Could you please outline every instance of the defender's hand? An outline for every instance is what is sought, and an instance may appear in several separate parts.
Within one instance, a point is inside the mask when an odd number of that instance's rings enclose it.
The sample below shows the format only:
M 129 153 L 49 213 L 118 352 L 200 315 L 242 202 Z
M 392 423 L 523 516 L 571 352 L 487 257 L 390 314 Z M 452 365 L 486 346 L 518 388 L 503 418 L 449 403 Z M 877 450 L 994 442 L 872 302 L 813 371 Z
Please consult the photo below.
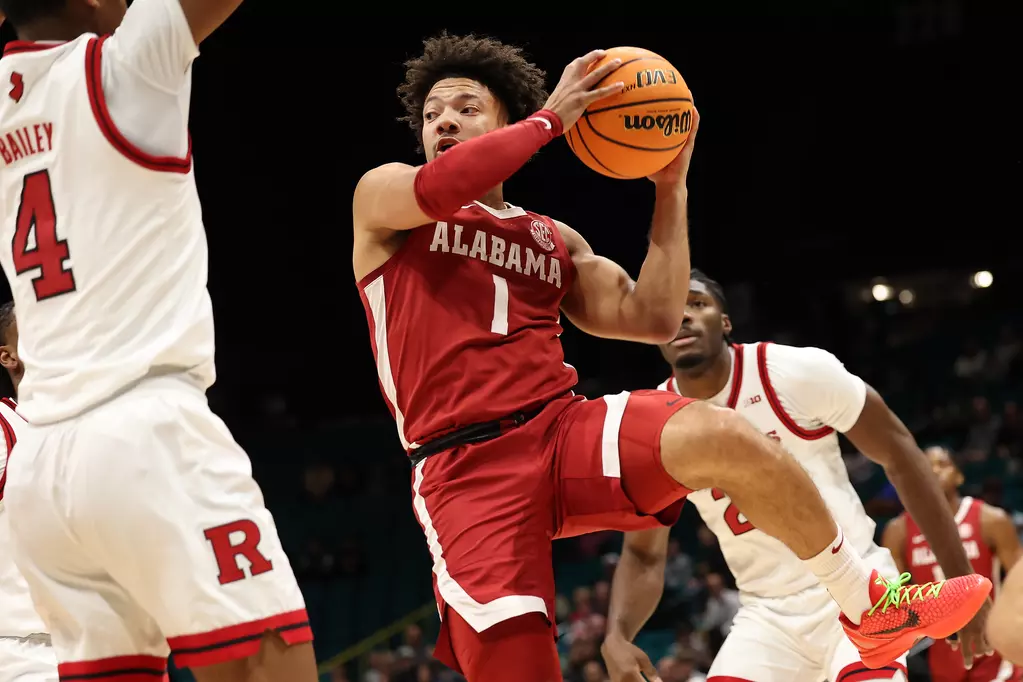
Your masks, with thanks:
M 700 120 L 700 116 L 695 106 L 692 111 L 692 120 L 690 133 L 686 141 L 676 157 L 663 169 L 647 178 L 658 185 L 685 184 L 691 161 Z
M 565 69 L 559 83 L 549 97 L 543 108 L 551 111 L 558 115 L 565 131 L 572 127 L 591 103 L 621 91 L 624 87 L 624 82 L 617 82 L 594 89 L 595 85 L 621 65 L 621 59 L 615 59 L 590 72 L 590 67 L 606 55 L 605 50 L 594 50 L 588 54 L 572 61 Z
M 608 635 L 601 647 L 601 653 L 606 665 L 611 682 L 662 682 L 654 666 L 647 655 L 637 647 L 620 636 L 616 635 Z
M 993 654 L 993 649 L 987 641 L 985 633 L 985 626 L 990 611 L 991 603 L 990 597 L 985 604 L 970 622 L 958 633 L 956 640 L 946 640 L 953 650 L 960 650 L 966 668 L 971 670 L 974 659 Z

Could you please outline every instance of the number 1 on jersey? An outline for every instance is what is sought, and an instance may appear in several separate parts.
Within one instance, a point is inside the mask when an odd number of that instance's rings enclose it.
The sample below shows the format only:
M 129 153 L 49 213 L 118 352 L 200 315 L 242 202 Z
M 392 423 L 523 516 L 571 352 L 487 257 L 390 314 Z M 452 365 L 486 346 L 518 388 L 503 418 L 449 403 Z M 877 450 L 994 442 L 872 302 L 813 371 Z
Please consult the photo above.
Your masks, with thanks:
M 63 267 L 70 256 L 67 242 L 57 238 L 57 215 L 48 171 L 44 170 L 25 175 L 14 237 L 12 241 L 12 253 L 15 272 L 19 276 L 28 272 L 38 271 L 32 281 L 36 298 L 40 301 L 74 291 L 76 286 L 72 271 Z
M 496 274 L 492 274 L 495 292 L 493 316 L 491 326 L 491 332 L 496 334 L 507 335 L 508 331 L 508 311 L 509 299 L 508 284 L 506 279 Z

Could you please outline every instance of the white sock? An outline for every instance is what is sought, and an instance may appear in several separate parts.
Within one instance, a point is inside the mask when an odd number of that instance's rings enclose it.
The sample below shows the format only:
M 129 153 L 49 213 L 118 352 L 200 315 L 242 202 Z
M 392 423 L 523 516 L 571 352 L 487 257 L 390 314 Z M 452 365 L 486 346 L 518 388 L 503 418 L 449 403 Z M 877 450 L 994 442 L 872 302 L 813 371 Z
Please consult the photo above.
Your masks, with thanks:
M 829 592 L 847 618 L 855 624 L 859 624 L 863 613 L 873 606 L 869 593 L 871 570 L 850 544 L 845 542 L 844 534 L 840 529 L 836 539 L 817 555 L 803 562 Z

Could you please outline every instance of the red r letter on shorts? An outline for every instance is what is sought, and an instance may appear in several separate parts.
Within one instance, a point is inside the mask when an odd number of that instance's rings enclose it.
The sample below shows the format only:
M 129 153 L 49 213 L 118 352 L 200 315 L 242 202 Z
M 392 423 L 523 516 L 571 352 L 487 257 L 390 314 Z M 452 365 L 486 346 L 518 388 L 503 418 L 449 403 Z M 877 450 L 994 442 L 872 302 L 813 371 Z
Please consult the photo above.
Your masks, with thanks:
M 238 555 L 244 556 L 249 562 L 251 575 L 255 576 L 272 570 L 272 563 L 257 549 L 262 536 L 258 527 L 252 520 L 243 519 L 219 526 L 206 529 L 204 535 L 210 543 L 219 568 L 219 583 L 229 584 L 246 578 L 246 574 L 238 563 Z M 234 532 L 243 536 L 239 542 L 232 543 L 231 536 Z

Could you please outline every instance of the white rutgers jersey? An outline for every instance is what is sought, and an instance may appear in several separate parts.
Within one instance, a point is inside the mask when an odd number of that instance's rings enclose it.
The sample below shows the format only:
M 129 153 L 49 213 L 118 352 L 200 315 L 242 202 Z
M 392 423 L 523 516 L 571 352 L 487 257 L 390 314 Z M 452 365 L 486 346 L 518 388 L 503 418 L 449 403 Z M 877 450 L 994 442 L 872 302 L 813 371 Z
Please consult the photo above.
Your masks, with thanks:
M 0 605 L 0 638 L 10 637 L 21 638 L 34 634 L 46 634 L 46 628 L 34 608 L 26 581 L 16 566 L 11 555 L 11 536 L 9 516 L 6 512 L 3 499 L 6 480 L 6 468 L 12 450 L 17 440 L 17 431 L 24 422 L 15 410 L 16 404 L 8 398 L 0 398 L 0 429 L 3 433 L 3 443 L 0 447 Z
M 801 348 L 765 343 L 731 346 L 733 373 L 725 388 L 707 402 L 735 409 L 763 433 L 781 443 L 809 474 L 848 540 L 862 556 L 879 550 L 874 542 L 875 523 L 867 514 L 850 481 L 841 453 L 836 431 L 848 431 L 857 421 L 865 403 L 866 386 L 860 378 L 850 374 L 832 353 L 816 348 Z M 721 550 L 741 592 L 754 596 L 767 597 L 787 596 L 816 585 L 818 581 L 798 557 L 776 539 L 753 527 L 727 496 L 716 490 L 702 490 L 691 493 L 687 499 L 694 504 L 710 530 L 718 537 Z M 657 388 L 679 393 L 673 376 Z M 783 487 L 776 492 L 781 497 L 792 493 Z
M 157 156 L 140 149 L 116 127 L 108 106 L 117 100 L 119 115 L 137 128 L 139 111 L 124 101 L 134 93 L 119 89 L 128 78 L 123 51 L 167 36 L 146 32 L 141 22 L 165 15 L 185 24 L 178 1 L 137 0 L 121 28 L 109 40 L 88 34 L 68 43 L 11 43 L 0 60 L 0 210 L 3 215 L 0 260 L 13 292 L 20 335 L 19 352 L 26 370 L 19 392 L 19 411 L 32 424 L 46 424 L 70 418 L 154 375 L 181 374 L 203 389 L 214 383 L 214 334 L 211 302 L 206 289 L 208 253 L 189 149 L 183 158 Z M 153 116 L 148 123 L 154 130 L 165 122 Z

